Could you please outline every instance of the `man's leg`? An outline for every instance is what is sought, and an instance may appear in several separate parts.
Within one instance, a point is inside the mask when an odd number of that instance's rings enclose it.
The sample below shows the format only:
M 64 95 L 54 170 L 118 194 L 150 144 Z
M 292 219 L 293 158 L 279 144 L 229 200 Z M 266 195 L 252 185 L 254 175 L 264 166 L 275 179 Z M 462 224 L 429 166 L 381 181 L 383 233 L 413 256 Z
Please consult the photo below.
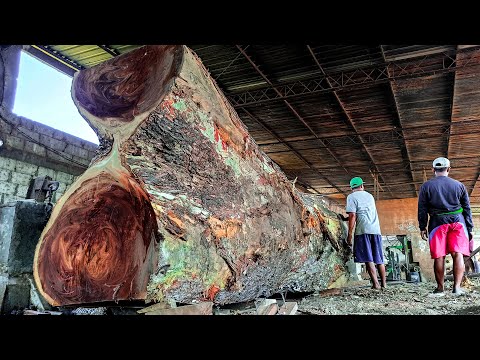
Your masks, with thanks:
M 376 289 L 380 289 L 380 285 L 377 278 L 377 274 L 375 266 L 376 265 L 372 262 L 366 262 L 365 265 L 368 273 L 372 282 L 373 283 L 372 288 Z
M 368 239 L 370 243 L 371 251 L 371 258 L 373 259 L 373 263 L 378 267 L 378 272 L 380 273 L 381 283 L 381 288 L 386 288 L 386 276 L 384 263 L 383 250 L 382 239 L 381 235 L 377 234 L 368 234 Z M 374 288 L 379 288 L 377 279 L 375 270 L 375 277 Z M 375 269 L 375 265 L 373 265 L 374 271 Z
M 372 257 L 372 252 L 369 234 L 354 235 L 354 245 L 353 249 L 355 262 L 360 262 L 364 263 L 372 283 L 372 288 L 376 289 L 380 289 L 380 286 L 378 282 L 374 259 Z
M 434 259 L 434 269 L 435 277 L 437 284 L 436 292 L 443 292 L 444 290 L 444 266 L 445 256 Z
M 454 283 L 452 292 L 454 293 L 458 293 L 462 292 L 460 285 L 463 277 L 465 268 L 463 254 L 458 252 L 454 252 L 452 253 L 453 261 L 453 271 Z
M 384 288 L 386 287 L 386 276 L 385 265 L 383 264 L 378 264 L 377 266 L 380 274 L 381 280 L 381 287 Z
M 461 294 L 465 292 L 461 288 L 461 282 L 465 272 L 464 256 L 469 256 L 471 252 L 470 249 L 470 245 L 473 247 L 473 243 L 469 244 L 469 239 L 465 224 L 462 222 L 458 222 L 450 224 L 450 228 L 447 234 L 447 251 L 452 254 L 453 262 L 453 272 L 454 282 L 452 292 L 457 294 Z
M 447 234 L 450 230 L 451 224 L 442 224 L 433 229 L 429 233 L 429 242 L 431 258 L 434 259 L 434 271 L 435 277 L 437 284 L 437 288 L 433 291 L 437 293 L 444 291 L 444 283 L 445 261 L 445 257 L 449 252 L 447 248 Z

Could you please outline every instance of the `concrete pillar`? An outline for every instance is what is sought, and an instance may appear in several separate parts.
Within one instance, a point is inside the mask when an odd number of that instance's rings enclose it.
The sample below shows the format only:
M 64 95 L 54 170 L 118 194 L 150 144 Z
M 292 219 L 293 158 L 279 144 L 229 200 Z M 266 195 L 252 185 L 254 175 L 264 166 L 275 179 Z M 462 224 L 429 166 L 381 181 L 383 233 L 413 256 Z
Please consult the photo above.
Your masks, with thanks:
M 10 314 L 12 310 L 26 308 L 32 303 L 31 296 L 31 292 L 37 290 L 32 288 L 33 282 L 33 261 L 35 250 L 37 244 L 41 233 L 46 224 L 46 216 L 43 203 L 37 203 L 33 200 L 23 200 L 0 205 L 0 309 L 2 313 Z M 49 305 L 42 302 L 41 306 L 45 307 Z
M 14 103 L 17 84 L 17 80 L 19 72 L 19 68 L 20 54 L 22 47 L 21 45 L 0 45 L 0 105 L 9 111 L 13 110 Z

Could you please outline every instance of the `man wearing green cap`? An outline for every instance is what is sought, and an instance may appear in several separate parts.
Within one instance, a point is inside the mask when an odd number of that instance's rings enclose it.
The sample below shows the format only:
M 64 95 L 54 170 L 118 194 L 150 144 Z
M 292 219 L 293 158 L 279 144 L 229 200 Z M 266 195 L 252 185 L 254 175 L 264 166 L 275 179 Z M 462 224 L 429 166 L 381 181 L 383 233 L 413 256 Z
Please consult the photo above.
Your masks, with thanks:
M 346 212 L 349 214 L 349 221 L 347 243 L 352 247 L 352 237 L 354 237 L 353 248 L 354 261 L 357 263 L 365 263 L 366 268 L 372 282 L 372 289 L 384 289 L 386 285 L 386 276 L 384 262 L 382 240 L 379 221 L 374 198 L 371 194 L 364 190 L 363 180 L 359 177 L 353 177 L 350 182 L 352 193 L 347 196 Z M 380 274 L 381 280 L 381 285 L 377 278 L 376 265 Z

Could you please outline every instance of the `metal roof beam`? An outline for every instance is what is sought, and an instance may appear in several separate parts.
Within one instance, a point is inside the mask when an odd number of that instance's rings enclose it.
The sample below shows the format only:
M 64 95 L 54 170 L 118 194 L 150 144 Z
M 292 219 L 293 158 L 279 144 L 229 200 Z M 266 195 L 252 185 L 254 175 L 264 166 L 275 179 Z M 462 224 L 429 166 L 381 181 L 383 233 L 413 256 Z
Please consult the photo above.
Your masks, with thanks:
M 464 157 L 454 158 L 450 159 L 453 166 L 452 167 L 453 170 L 457 169 L 466 168 L 478 168 L 478 156 L 471 156 L 469 157 Z M 410 167 L 402 163 L 393 162 L 389 163 L 383 163 L 379 166 L 390 166 L 396 169 L 382 171 L 385 172 L 393 172 L 402 170 L 406 170 Z M 415 160 L 413 161 L 409 161 L 413 164 L 420 164 L 421 168 L 414 168 L 413 171 L 423 171 L 424 164 L 428 166 L 424 169 L 429 171 L 432 169 L 431 160 Z M 323 167 L 315 167 L 316 170 L 324 171 L 333 170 L 339 168 L 335 166 L 325 166 Z M 352 164 L 352 168 L 354 168 L 359 171 L 365 171 L 365 167 L 360 164 Z
M 413 169 L 410 162 L 410 156 L 406 141 L 402 130 L 398 130 L 403 138 L 403 145 L 401 149 L 402 157 L 405 161 L 406 160 L 410 168 L 410 176 L 412 181 L 414 181 L 413 173 L 411 172 Z M 389 87 L 393 98 L 395 110 L 396 117 L 396 121 L 397 125 L 401 128 L 403 127 L 401 116 L 398 106 L 398 102 L 396 98 L 395 92 L 392 83 L 389 79 Z M 387 62 L 382 44 L 380 48 L 384 62 L 387 63 Z M 417 187 L 413 183 L 413 188 L 416 196 L 418 197 L 418 192 Z M 390 80 L 391 75 L 387 65 L 387 72 Z
M 387 198 L 382 200 L 402 199 L 407 198 L 412 198 L 411 194 L 411 190 L 407 191 L 396 190 L 395 192 L 397 196 L 394 198 Z M 476 204 L 480 201 L 480 197 L 471 197 L 471 203 Z M 322 193 L 325 197 L 333 195 L 337 195 L 340 193 L 336 192 L 331 192 L 333 193 Z M 369 191 L 373 191 L 373 185 L 371 185 L 371 190 Z
M 393 195 L 389 188 L 374 161 L 372 156 L 367 147 L 362 137 L 359 133 L 350 115 L 346 109 L 343 103 L 334 89 L 333 93 L 338 103 L 345 115 L 347 119 L 349 124 L 353 129 L 365 151 L 373 165 L 376 171 L 382 179 L 383 185 L 387 187 L 387 189 L 393 197 Z M 327 75 L 309 45 L 307 47 L 315 62 L 319 68 L 326 78 L 327 83 L 332 87 L 333 86 Z
M 384 174 L 389 174 L 393 175 L 397 174 L 405 174 L 410 170 L 406 168 L 402 168 L 400 163 L 399 166 L 392 165 L 392 169 L 384 170 L 381 172 Z M 326 176 L 341 176 L 335 168 L 322 167 L 312 166 L 316 171 L 320 171 Z M 371 175 L 371 169 L 369 169 L 358 167 L 355 172 L 359 176 L 367 175 Z M 475 165 L 476 166 L 462 166 L 454 168 L 456 171 L 465 170 L 475 170 L 479 167 Z M 427 169 L 415 169 L 411 171 L 418 173 L 420 176 Z M 305 171 L 297 171 L 297 175 L 298 174 L 303 176 L 309 173 Z M 294 171 L 294 169 L 285 168 L 284 171 Z M 429 174 L 432 174 L 431 170 L 427 170 Z
M 454 72 L 453 76 L 452 91 L 451 107 L 450 120 L 450 124 L 452 124 L 454 115 L 453 112 L 455 100 L 455 95 L 456 79 L 456 75 Z M 446 155 L 448 159 L 450 157 L 451 141 L 450 135 L 451 131 L 451 127 L 449 127 L 447 142 Z M 457 61 L 456 54 L 455 56 L 455 61 Z M 458 45 L 457 48 L 458 50 Z
M 478 120 L 467 120 L 455 122 L 455 128 L 463 127 L 466 129 L 462 132 L 457 132 L 454 134 L 449 134 L 451 125 L 433 125 L 414 127 L 400 128 L 396 128 L 386 131 L 382 131 L 347 135 L 329 136 L 324 136 L 320 137 L 325 144 L 338 147 L 357 145 L 361 145 L 359 138 L 361 135 L 365 144 L 372 144 L 391 143 L 392 141 L 417 140 L 426 140 L 426 134 L 421 130 L 429 130 L 429 133 L 435 133 L 437 138 L 448 137 L 453 137 L 474 134 L 480 134 L 480 129 L 472 130 L 466 126 L 470 124 L 478 125 Z M 315 138 L 310 137 L 305 139 L 299 139 L 291 140 L 283 139 L 290 144 L 297 144 L 314 140 Z M 278 142 L 259 143 L 258 146 L 265 147 L 281 144 Z M 405 137 L 404 130 L 416 131 L 415 133 Z M 300 150 L 309 150 L 317 148 L 315 147 L 303 148 Z M 278 151 L 272 151 L 269 153 L 276 152 L 285 152 L 280 150 Z
M 118 51 L 118 50 L 112 48 L 108 45 L 95 45 L 97 46 L 106 52 L 114 57 L 115 57 L 121 54 Z
M 346 174 L 351 175 L 349 172 L 338 158 L 336 154 L 332 150 L 328 148 L 322 140 L 295 109 L 288 101 L 284 99 L 283 101 L 285 104 L 295 116 L 299 120 L 303 123 L 316 139 L 329 153 L 341 167 L 345 170 Z M 235 45 L 243 55 L 245 57 L 264 80 L 271 85 L 277 94 L 281 96 L 281 94 L 267 77 L 259 68 L 251 58 L 239 45 Z
M 457 124 L 457 121 L 454 121 L 454 109 L 456 100 L 455 93 L 456 95 L 457 77 L 455 72 L 453 75 L 452 90 L 452 94 L 450 124 Z M 452 141 L 453 143 L 452 137 L 459 133 L 451 134 L 451 125 L 448 132 L 447 148 L 446 149 L 447 158 L 451 159 L 450 158 L 450 151 L 452 147 Z M 478 183 L 478 179 L 480 176 L 480 169 L 477 161 L 477 170 L 478 168 L 477 177 L 473 180 L 474 182 L 473 186 L 470 190 L 469 195 L 472 195 Z M 458 62 L 457 55 L 455 55 L 455 61 Z M 469 132 L 468 134 L 477 133 L 475 132 Z M 457 45 L 456 49 L 458 50 L 460 47 Z M 463 63 L 463 58 L 461 60 Z
M 451 72 L 461 69 L 477 66 L 477 63 L 469 64 L 476 54 L 474 51 L 479 49 L 480 47 L 476 46 L 471 48 L 459 49 L 452 53 L 445 52 L 441 54 L 441 67 L 437 69 L 431 69 L 431 65 L 427 60 L 438 58 L 438 55 L 432 55 L 404 63 L 387 62 L 380 66 L 357 69 L 352 71 L 340 72 L 333 73 L 320 77 L 279 84 L 266 83 L 270 86 L 250 90 L 239 93 L 233 93 L 227 94 L 227 97 L 234 107 L 252 106 L 280 99 L 283 100 L 305 95 L 310 94 L 338 91 L 349 88 L 366 87 L 379 83 L 384 83 L 401 79 L 415 78 L 429 76 Z M 462 66 L 457 66 L 456 57 L 456 53 L 464 53 L 466 56 L 461 60 L 465 60 Z
M 422 181 L 412 181 L 414 182 L 407 181 L 409 182 L 400 182 L 388 184 L 393 187 L 398 186 L 402 186 L 409 185 L 413 183 L 417 184 L 421 184 L 424 182 Z M 322 185 L 323 186 L 318 186 L 318 188 L 323 189 L 327 189 L 332 188 L 332 186 Z M 342 184 L 338 186 L 341 187 L 348 188 L 350 187 L 349 184 Z M 473 179 L 467 179 L 463 181 L 473 181 Z M 373 184 L 366 184 L 369 186 L 373 186 Z M 467 188 L 469 187 L 467 186 L 466 186 Z
M 260 125 L 280 142 L 286 146 L 300 159 L 311 169 L 315 170 L 312 164 L 299 153 L 294 149 L 279 136 L 276 132 L 263 122 L 248 111 L 248 110 L 244 109 L 243 110 L 249 117 Z M 347 196 L 348 195 L 329 180 L 329 179 L 319 172 L 318 171 L 319 176 L 326 181 L 333 187 L 340 191 L 343 195 Z M 310 188 L 314 188 L 313 187 L 309 185 Z

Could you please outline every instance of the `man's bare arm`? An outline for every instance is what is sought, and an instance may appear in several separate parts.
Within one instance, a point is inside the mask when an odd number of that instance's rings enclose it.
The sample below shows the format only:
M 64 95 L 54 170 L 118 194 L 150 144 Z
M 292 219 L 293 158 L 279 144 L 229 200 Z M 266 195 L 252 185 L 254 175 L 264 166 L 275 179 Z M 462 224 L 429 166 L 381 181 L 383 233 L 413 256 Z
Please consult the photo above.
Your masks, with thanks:
M 352 245 L 353 234 L 356 221 L 356 213 L 350 212 L 347 214 L 349 215 L 348 224 L 348 232 L 347 241 L 348 245 Z

